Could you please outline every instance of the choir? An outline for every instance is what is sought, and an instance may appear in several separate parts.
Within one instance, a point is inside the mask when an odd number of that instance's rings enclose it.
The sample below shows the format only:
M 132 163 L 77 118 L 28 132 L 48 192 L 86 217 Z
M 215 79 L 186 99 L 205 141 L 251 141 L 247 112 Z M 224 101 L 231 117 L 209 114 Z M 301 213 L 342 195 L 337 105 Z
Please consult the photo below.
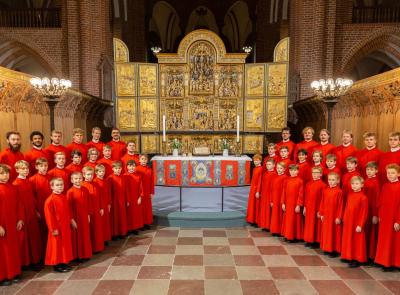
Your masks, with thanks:
M 25 154 L 21 153 L 21 135 L 14 131 L 6 133 L 8 148 L 0 154 L 0 286 L 7 286 L 20 280 L 21 270 L 29 269 L 40 270 L 44 264 L 53 266 L 56 272 L 67 272 L 71 270 L 70 261 L 80 263 L 90 259 L 92 255 L 103 251 L 110 240 L 120 239 L 129 234 L 138 234 L 138 230 L 149 228 L 153 221 L 152 210 L 152 198 L 154 194 L 153 170 L 147 166 L 148 156 L 135 154 L 135 142 L 121 142 L 119 129 L 112 129 L 112 140 L 106 144 L 100 141 L 101 129 L 95 126 L 92 130 L 92 140 L 86 144 L 82 142 L 84 134 L 83 130 L 78 128 L 73 130 L 73 142 L 65 147 L 61 145 L 62 133 L 54 129 L 51 134 L 52 142 L 47 148 L 43 148 L 43 134 L 37 131 L 31 132 L 32 149 Z
M 322 249 L 326 255 L 333 257 L 340 256 L 342 261 L 348 263 L 351 268 L 367 262 L 381 266 L 383 271 L 391 271 L 400 266 L 400 132 L 389 133 L 389 151 L 383 152 L 376 147 L 377 139 L 374 133 L 368 132 L 363 135 L 365 148 L 358 150 L 352 144 L 353 134 L 348 130 L 343 131 L 342 144 L 336 147 L 329 142 L 329 133 L 327 129 L 320 130 L 320 143 L 313 140 L 314 132 L 313 128 L 307 126 L 303 131 L 304 140 L 296 145 L 290 139 L 290 128 L 282 129 L 282 141 L 276 144 L 268 143 L 268 153 L 263 162 L 261 154 L 253 157 L 254 167 L 248 201 L 247 222 L 268 232 L 275 236 L 281 236 L 288 242 L 304 241 L 306 247 Z

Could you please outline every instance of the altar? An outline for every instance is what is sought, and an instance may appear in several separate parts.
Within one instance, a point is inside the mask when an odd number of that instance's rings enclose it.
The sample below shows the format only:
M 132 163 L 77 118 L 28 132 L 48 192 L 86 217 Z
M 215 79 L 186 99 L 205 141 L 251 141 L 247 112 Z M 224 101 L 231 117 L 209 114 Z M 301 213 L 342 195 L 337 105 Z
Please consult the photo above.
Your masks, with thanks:
M 250 170 L 251 158 L 247 156 L 242 156 L 238 157 L 232 156 L 194 156 L 190 157 L 156 156 L 152 158 L 152 164 L 154 176 L 154 182 L 156 186 L 153 202 L 153 207 L 156 212 L 213 212 L 242 211 L 246 208 L 250 182 Z

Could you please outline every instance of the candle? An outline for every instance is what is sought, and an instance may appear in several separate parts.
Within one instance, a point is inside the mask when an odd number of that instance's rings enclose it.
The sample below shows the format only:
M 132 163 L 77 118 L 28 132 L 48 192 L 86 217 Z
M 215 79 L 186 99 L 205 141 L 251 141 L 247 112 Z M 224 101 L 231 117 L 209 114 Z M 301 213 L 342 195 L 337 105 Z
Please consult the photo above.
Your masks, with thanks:
M 239 132 L 240 126 L 240 118 L 238 114 L 237 117 L 237 137 L 236 141 L 239 142 L 240 142 Z
M 166 142 L 166 117 L 167 116 L 163 115 L 163 142 Z

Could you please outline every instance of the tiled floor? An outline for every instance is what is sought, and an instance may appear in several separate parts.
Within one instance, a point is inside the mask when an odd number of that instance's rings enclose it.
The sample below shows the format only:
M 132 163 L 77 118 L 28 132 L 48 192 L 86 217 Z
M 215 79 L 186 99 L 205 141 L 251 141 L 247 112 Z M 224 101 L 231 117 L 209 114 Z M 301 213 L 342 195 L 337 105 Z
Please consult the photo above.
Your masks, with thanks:
M 88 262 L 76 267 L 73 272 L 66 274 L 57 274 L 47 268 L 39 273 L 24 272 L 24 280 L 16 285 L 0 288 L 0 294 L 74 294 L 78 295 L 91 294 L 132 294 L 159 295 L 168 294 L 191 295 L 204 294 L 208 295 L 269 294 L 400 294 L 400 272 L 384 273 L 379 268 L 365 267 L 357 269 L 350 269 L 337 258 L 326 257 L 318 250 L 305 249 L 302 243 L 288 244 L 277 238 L 253 228 L 223 229 L 195 229 L 160 228 L 145 232 L 137 237 L 130 237 L 122 241 L 112 243 L 105 252 L 97 255 Z

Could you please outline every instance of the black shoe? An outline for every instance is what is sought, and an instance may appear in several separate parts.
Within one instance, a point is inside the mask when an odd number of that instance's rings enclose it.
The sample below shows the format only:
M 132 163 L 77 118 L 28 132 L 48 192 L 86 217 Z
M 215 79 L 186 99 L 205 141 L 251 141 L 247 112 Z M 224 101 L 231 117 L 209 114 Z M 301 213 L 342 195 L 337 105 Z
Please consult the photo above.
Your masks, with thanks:
M 112 241 L 117 241 L 119 239 L 115 236 L 113 236 L 112 239 Z
M 397 269 L 394 267 L 383 267 L 382 270 L 384 272 L 393 272 Z
M 7 279 L 5 280 L 4 280 L 0 282 L 0 286 L 11 286 L 12 285 L 12 281 Z
M 18 275 L 16 276 L 12 279 L 12 283 L 16 283 L 20 282 L 21 278 L 21 277 L 22 276 Z
M 151 228 L 151 226 L 146 224 L 147 225 L 144 225 L 145 230 L 150 230 Z
M 109 246 L 109 242 L 107 241 L 105 241 L 104 244 L 105 246 Z
M 54 271 L 61 273 L 65 273 L 70 271 L 66 269 L 59 265 L 55 265 L 57 266 L 54 266 Z
M 338 253 L 334 252 L 332 252 L 328 254 L 329 257 L 334 258 L 338 257 Z
M 313 247 L 312 243 L 306 242 L 304 246 L 307 248 L 311 248 L 309 249 L 313 248 Z
M 316 249 L 319 248 L 319 243 L 312 243 L 311 246 L 312 249 Z
M 361 264 L 357 261 L 351 261 L 349 264 L 349 268 L 358 268 L 360 265 Z
M 39 264 L 32 264 L 30 267 L 31 270 L 35 272 L 39 272 L 43 269 L 43 265 Z

